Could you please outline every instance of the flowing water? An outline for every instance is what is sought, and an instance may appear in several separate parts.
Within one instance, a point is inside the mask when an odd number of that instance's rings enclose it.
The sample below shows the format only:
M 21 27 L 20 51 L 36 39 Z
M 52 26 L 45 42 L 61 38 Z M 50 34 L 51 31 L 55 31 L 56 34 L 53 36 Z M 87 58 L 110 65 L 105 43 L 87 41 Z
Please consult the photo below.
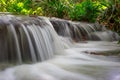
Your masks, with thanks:
M 0 75 L 0 80 L 120 80 L 120 60 L 119 55 L 114 55 L 120 53 L 120 47 L 117 43 L 117 42 L 120 38 L 116 33 L 106 29 L 103 27 L 97 24 L 78 22 L 73 22 L 59 19 L 42 17 L 30 17 L 26 16 L 22 17 L 10 15 L 3 15 L 5 16 L 0 16 L 0 70 L 1 68 Z
M 120 38 L 117 33 L 111 31 L 106 29 L 105 27 L 98 24 L 99 23 L 91 24 L 93 23 L 78 22 L 73 22 L 65 20 L 58 19 L 54 18 L 50 19 L 50 20 L 53 25 L 53 26 L 58 34 L 65 37 L 70 37 L 76 41 L 86 40 L 90 40 L 94 41 L 92 40 L 97 41 L 95 40 L 100 41 L 102 40 L 103 41 L 110 41 L 119 40 Z

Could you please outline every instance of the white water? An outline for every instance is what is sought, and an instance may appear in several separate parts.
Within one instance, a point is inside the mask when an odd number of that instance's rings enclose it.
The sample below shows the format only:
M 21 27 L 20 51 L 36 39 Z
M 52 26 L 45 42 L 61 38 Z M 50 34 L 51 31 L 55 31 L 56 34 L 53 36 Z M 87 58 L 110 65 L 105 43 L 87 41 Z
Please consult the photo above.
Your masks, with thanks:
M 44 60 L 44 58 L 46 59 L 47 57 L 47 60 L 42 62 L 38 62 L 33 64 L 22 64 L 17 66 L 6 68 L 5 69 L 0 71 L 0 80 L 120 80 L 120 65 L 119 61 L 120 61 L 119 57 L 112 57 L 100 55 L 96 55 L 90 54 L 89 55 L 89 52 L 99 52 L 98 53 L 106 52 L 106 54 L 109 54 L 110 51 L 115 51 L 120 50 L 120 46 L 115 42 L 99 41 L 85 41 L 77 43 L 73 42 L 71 42 L 69 38 L 66 38 L 58 36 L 52 27 L 52 26 L 48 20 L 45 20 L 48 25 L 45 26 L 45 28 L 43 28 L 36 26 L 33 24 L 25 27 L 23 26 L 18 29 L 20 30 L 22 37 L 21 36 L 22 42 L 22 46 L 26 46 L 23 44 L 27 41 L 23 42 L 26 37 L 29 44 L 29 46 L 31 53 L 29 54 L 33 56 L 32 59 L 33 62 L 36 62 L 36 57 L 40 57 Z M 34 52 L 37 51 L 38 56 L 36 56 L 33 54 L 32 53 Z M 18 41 L 16 38 L 15 41 L 17 43 L 16 46 L 19 47 Z M 12 37 L 14 38 L 17 36 L 15 35 Z M 36 46 L 36 49 L 34 49 L 34 46 Z M 30 39 L 31 36 L 34 37 Z M 34 40 L 32 44 L 32 42 L 33 38 Z M 38 55 L 39 52 L 41 56 Z M 42 52 L 44 53 L 46 54 L 42 54 Z M 33 47 L 31 46 L 34 45 Z M 84 53 L 87 52 L 88 52 L 88 53 Z M 54 57 L 53 55 L 54 52 Z M 53 56 L 52 58 L 50 57 Z M 49 61 L 48 59 L 49 57 Z
M 57 55 L 52 59 L 39 63 L 33 64 L 25 64 L 18 66 L 6 69 L 6 70 L 0 72 L 0 80 L 120 80 L 120 67 L 119 58 L 117 62 L 117 58 L 113 59 L 105 56 L 99 55 L 99 56 L 95 58 L 95 55 L 87 54 L 81 51 L 101 51 L 118 50 L 120 49 L 118 45 L 114 42 L 89 42 L 87 43 L 76 43 L 70 48 L 64 50 L 64 54 L 63 52 L 59 55 Z
M 66 20 L 59 19 L 55 18 L 50 19 L 52 18 L 48 19 L 50 20 L 53 25 L 53 26 L 58 34 L 65 37 L 70 37 L 76 41 L 88 40 L 92 40 L 97 41 L 95 40 L 99 41 L 97 40 L 102 41 L 100 40 L 105 41 L 110 41 L 119 40 L 120 38 L 117 33 L 111 31 L 106 29 L 105 27 L 98 24 L 99 23 L 94 24 L 92 23 L 78 22 L 74 22 Z
M 5 63 L 5 62 L 8 63 L 22 64 L 24 62 L 28 63 L 31 62 L 43 61 L 52 58 L 54 55 L 54 53 L 60 53 L 58 52 L 64 49 L 62 48 L 59 40 L 57 34 L 53 28 L 52 24 L 51 24 L 47 18 L 40 17 L 36 18 L 32 17 L 24 17 L 6 16 L 0 16 L 0 26 L 1 30 L 0 35 L 0 52 L 1 50 L 0 57 L 0 62 Z

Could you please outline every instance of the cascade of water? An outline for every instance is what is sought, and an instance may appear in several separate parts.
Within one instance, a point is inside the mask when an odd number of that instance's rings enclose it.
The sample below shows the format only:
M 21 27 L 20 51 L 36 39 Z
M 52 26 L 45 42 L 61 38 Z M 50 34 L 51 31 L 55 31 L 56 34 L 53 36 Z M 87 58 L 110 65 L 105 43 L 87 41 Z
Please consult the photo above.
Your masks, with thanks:
M 58 53 L 59 50 L 62 49 L 58 42 L 54 40 L 58 39 L 57 38 L 55 34 L 57 34 L 56 33 L 53 28 L 50 22 L 46 18 L 40 17 L 36 18 L 30 17 L 32 18 L 28 17 L 22 18 L 23 17 L 18 17 L 10 16 L 12 17 L 6 16 L 1 16 L 0 19 L 1 22 L 0 23 L 1 32 L 0 36 L 0 49 L 1 51 L 0 56 L 0 62 L 16 62 L 20 63 L 24 62 L 28 62 L 33 61 L 31 62 L 43 61 L 52 58 L 54 53 Z M 4 46 L 4 50 L 2 50 L 3 48 Z M 58 48 L 55 47 L 59 46 L 58 47 Z M 57 50 L 54 50 L 55 49 Z
M 50 20 L 53 25 L 55 29 L 58 34 L 65 37 L 69 37 L 76 41 L 89 40 L 95 40 L 110 41 L 119 40 L 120 38 L 120 37 L 118 36 L 119 35 L 114 32 L 109 33 L 109 32 L 105 27 L 98 24 L 99 23 L 91 24 L 93 23 L 78 22 L 73 22 L 65 20 L 53 18 L 50 19 Z M 105 37 L 106 36 L 108 37 Z
M 35 51 L 32 43 L 32 41 L 28 32 L 28 31 L 24 25 L 20 25 L 23 27 L 19 28 L 19 29 L 21 37 L 21 40 L 23 40 L 23 41 L 20 41 L 23 42 L 24 40 L 24 38 L 23 34 L 24 35 L 26 35 L 27 40 L 29 44 L 29 48 L 31 56 L 33 62 L 37 62 L 37 59 L 35 53 L 34 55 Z M 23 51 L 25 51 L 23 46 L 25 45 L 23 44 L 25 43 L 21 43 Z M 24 30 L 21 30 L 22 29 Z
M 7 26 L 8 35 L 9 39 L 7 40 L 10 40 L 10 45 L 12 45 L 12 40 L 13 41 L 15 41 L 14 45 L 15 43 L 14 49 L 17 51 L 15 52 L 17 55 L 15 56 L 18 58 L 18 62 L 21 63 L 22 63 L 22 59 L 21 56 L 22 58 L 21 54 L 20 47 L 18 39 L 17 34 L 13 25 L 8 25 L 10 26 Z M 13 49 L 9 49 L 12 50 L 13 51 Z M 13 48 L 12 46 L 10 47 Z M 13 52 L 10 53 L 15 53 Z M 11 40 L 11 38 L 12 38 L 12 39 Z M 14 56 L 14 55 L 13 54 L 13 56 Z
M 32 17 L 24 17 L 4 16 L 0 16 L 0 62 L 8 62 L 8 63 L 13 62 L 20 62 L 18 63 L 27 62 L 33 62 L 42 61 L 48 59 L 50 59 L 41 63 L 31 64 L 24 64 L 20 65 L 0 71 L 0 80 L 120 80 L 120 65 L 118 61 L 120 61 L 119 59 L 112 60 L 112 58 L 109 58 L 105 56 L 98 54 L 102 54 L 102 52 L 116 51 L 120 52 L 120 47 L 114 42 L 97 42 L 87 41 L 87 43 L 83 42 L 84 43 L 76 43 L 72 44 L 71 38 L 77 41 L 79 41 L 83 39 L 90 40 L 94 40 L 94 35 L 95 37 L 95 41 L 98 36 L 98 40 L 106 40 L 104 36 L 108 34 L 114 34 L 110 31 L 104 34 L 105 29 L 102 28 L 93 24 L 74 22 L 56 19 L 49 19 L 41 17 L 34 18 Z M 107 40 L 113 38 L 113 36 L 108 36 Z M 56 30 L 57 31 L 60 36 L 59 37 L 55 31 Z M 100 56 L 95 55 L 91 55 L 94 53 L 99 55 Z M 97 30 L 98 31 L 103 31 L 98 34 Z M 0 64 L 0 70 L 1 68 L 1 63 Z M 63 50 L 63 46 L 64 44 L 64 48 Z

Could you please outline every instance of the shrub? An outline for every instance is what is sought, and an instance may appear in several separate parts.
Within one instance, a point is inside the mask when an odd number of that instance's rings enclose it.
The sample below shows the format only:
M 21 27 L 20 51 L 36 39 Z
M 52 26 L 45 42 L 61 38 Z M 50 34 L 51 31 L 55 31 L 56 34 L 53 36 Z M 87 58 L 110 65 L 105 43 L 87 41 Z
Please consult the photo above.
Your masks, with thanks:
M 115 0 L 110 0 L 112 1 L 107 2 L 107 6 L 106 4 L 107 8 L 103 14 L 102 14 L 98 17 L 98 21 L 103 25 L 104 25 L 108 28 L 114 31 L 119 33 L 120 35 L 120 1 L 118 0 L 113 1 Z
M 0 7 L 1 7 L 0 11 L 3 12 L 10 12 L 14 14 L 24 14 L 25 15 L 34 14 L 34 13 L 38 15 L 42 15 L 43 13 L 42 8 L 39 6 L 35 6 L 35 2 L 34 2 L 31 0 L 1 0 L 0 3 Z
M 82 20 L 82 18 L 84 18 L 85 13 L 85 9 L 81 7 L 83 6 L 79 3 L 76 4 L 73 4 L 73 5 L 68 13 L 69 13 L 69 15 L 70 19 L 75 20 Z
M 66 6 L 64 3 L 66 1 L 62 0 L 43 0 L 41 3 L 41 5 L 44 11 L 45 16 L 52 16 L 62 18 L 64 17 Z
M 95 22 L 97 17 L 99 14 L 101 10 L 102 9 L 100 9 L 102 5 L 101 4 L 97 2 L 93 2 L 92 0 L 87 0 L 83 1 L 84 2 L 74 4 L 74 5 L 69 13 L 69 15 L 72 20 L 76 20 L 80 21 L 83 20 L 81 21 Z

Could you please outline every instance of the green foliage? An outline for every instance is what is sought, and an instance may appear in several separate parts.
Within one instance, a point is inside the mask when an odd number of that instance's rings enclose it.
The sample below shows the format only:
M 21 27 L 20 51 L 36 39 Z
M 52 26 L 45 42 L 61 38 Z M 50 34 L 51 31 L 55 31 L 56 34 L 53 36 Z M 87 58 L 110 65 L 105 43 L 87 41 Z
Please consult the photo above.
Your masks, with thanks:
M 3 12 L 11 12 L 15 14 L 31 15 L 31 14 L 48 16 L 51 17 L 56 17 L 68 19 L 82 21 L 95 22 L 97 17 L 98 17 L 98 15 L 108 7 L 108 9 L 102 16 L 102 20 L 101 18 L 99 21 L 101 20 L 101 23 L 103 18 L 103 20 L 107 20 L 106 15 L 106 13 L 114 14 L 112 13 L 114 12 L 108 12 L 115 9 L 119 14 L 120 10 L 119 12 L 120 9 L 116 9 L 116 7 L 113 8 L 113 4 L 117 4 L 116 3 L 115 1 L 119 1 L 120 3 L 120 0 L 41 0 L 38 2 L 34 2 L 39 0 L 0 0 L 0 11 Z M 114 19 L 118 24 L 120 21 L 120 17 L 117 18 L 117 15 L 116 18 Z M 112 16 L 113 19 L 116 16 Z M 107 15 L 110 16 L 112 15 Z M 110 6 L 111 4 L 111 8 Z M 106 21 L 103 21 L 104 22 Z
M 83 1 L 84 2 L 74 4 L 74 5 L 69 13 L 70 18 L 73 20 L 79 20 L 79 21 L 83 20 L 84 21 L 95 22 L 97 17 L 99 14 L 101 10 L 103 5 L 102 5 L 98 2 L 94 2 L 91 0 L 87 0 Z
M 72 20 L 81 20 L 82 18 L 83 16 L 84 18 L 85 10 L 85 9 L 81 7 L 83 6 L 79 3 L 76 4 L 75 4 L 70 8 L 73 8 L 69 11 L 69 15 Z
M 63 1 L 65 0 L 43 0 L 41 3 L 41 5 L 44 11 L 45 16 L 52 16 L 62 18 L 64 17 L 66 7 L 65 2 L 67 2 L 67 0 Z
M 23 15 L 34 14 L 34 13 L 37 14 L 42 15 L 42 11 L 43 12 L 41 7 L 37 6 L 38 7 L 33 8 L 34 6 L 34 2 L 31 0 L 1 0 L 0 3 L 0 7 L 1 7 L 0 11 L 3 12 L 12 12 L 14 14 L 25 14 Z
M 102 13 L 98 19 L 99 22 L 104 25 L 108 28 L 114 31 L 119 33 L 120 35 L 120 0 L 112 0 L 106 3 L 108 4 L 107 7 L 107 8 L 103 14 Z

